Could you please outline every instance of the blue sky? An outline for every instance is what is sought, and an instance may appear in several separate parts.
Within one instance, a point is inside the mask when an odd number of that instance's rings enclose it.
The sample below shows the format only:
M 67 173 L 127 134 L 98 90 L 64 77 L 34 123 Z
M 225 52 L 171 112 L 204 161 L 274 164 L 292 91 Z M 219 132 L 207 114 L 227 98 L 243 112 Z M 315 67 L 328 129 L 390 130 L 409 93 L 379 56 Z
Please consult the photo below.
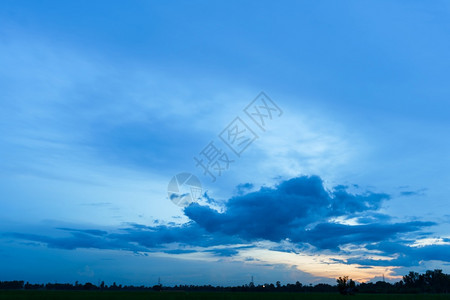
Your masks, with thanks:
M 244 284 L 254 275 L 255 282 L 333 282 L 337 276 L 348 275 L 360 281 L 377 280 L 384 274 L 390 280 L 397 280 L 408 271 L 440 268 L 450 273 L 449 155 L 450 67 L 450 4 L 445 1 L 287 1 L 280 3 L 265 1 L 94 1 L 3 1 L 0 5 L 0 266 L 0 280 L 22 279 L 35 282 L 62 281 L 155 284 L 160 276 L 163 284 Z M 168 199 L 167 186 L 173 175 L 188 171 L 201 179 L 204 195 L 200 201 L 182 209 Z M 193 159 L 212 141 L 234 162 L 214 182 L 197 167 Z M 259 136 L 238 158 L 223 142 L 218 135 L 238 116 Z M 243 111 L 263 90 L 283 112 L 272 117 L 263 132 Z

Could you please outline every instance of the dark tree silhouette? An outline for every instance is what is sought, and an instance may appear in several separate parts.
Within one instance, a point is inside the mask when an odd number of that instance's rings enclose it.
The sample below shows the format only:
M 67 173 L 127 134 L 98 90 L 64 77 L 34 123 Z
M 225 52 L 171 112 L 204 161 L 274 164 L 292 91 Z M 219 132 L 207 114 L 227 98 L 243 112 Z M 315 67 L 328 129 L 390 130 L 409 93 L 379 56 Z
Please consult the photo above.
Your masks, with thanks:
M 152 287 L 150 286 L 117 285 L 115 282 L 109 286 L 103 282 L 98 286 L 88 282 L 83 284 L 75 281 L 75 284 L 65 283 L 30 284 L 23 281 L 0 281 L 0 290 L 6 290 L 10 289 L 19 290 L 23 289 L 28 290 L 91 290 L 108 291 L 121 290 L 134 291 L 138 290 L 145 291 L 182 291 L 237 292 L 286 292 L 317 293 L 332 293 L 339 292 L 345 295 L 350 295 L 356 292 L 365 293 L 391 294 L 394 293 L 450 293 L 450 275 L 442 272 L 443 271 L 438 269 L 433 271 L 429 270 L 422 274 L 411 272 L 404 276 L 402 280 L 393 284 L 385 281 L 371 282 L 363 283 L 356 285 L 354 281 L 347 276 L 337 278 L 337 285 L 332 285 L 320 283 L 315 285 L 304 285 L 298 281 L 294 284 L 281 285 L 278 280 L 275 285 L 271 283 L 266 283 L 262 285 L 256 285 L 252 282 L 241 286 L 227 286 L 229 287 L 206 285 L 178 285 L 170 287 L 159 284 Z
M 345 277 L 339 277 L 337 280 L 337 286 L 340 293 L 344 295 L 352 295 L 355 293 L 356 289 L 356 285 L 354 281 L 347 276 L 343 276 Z

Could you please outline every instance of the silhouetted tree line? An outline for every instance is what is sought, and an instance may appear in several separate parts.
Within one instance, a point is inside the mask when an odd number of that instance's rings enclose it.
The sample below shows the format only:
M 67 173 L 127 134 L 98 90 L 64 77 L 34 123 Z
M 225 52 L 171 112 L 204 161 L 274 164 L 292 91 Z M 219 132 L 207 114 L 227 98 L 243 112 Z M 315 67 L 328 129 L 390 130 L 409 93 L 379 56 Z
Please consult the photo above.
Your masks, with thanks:
M 384 281 L 357 284 L 346 276 L 337 278 L 337 285 L 331 285 L 322 283 L 314 285 L 304 285 L 298 281 L 294 284 L 281 285 L 278 280 L 275 285 L 270 283 L 255 286 L 253 282 L 241 286 L 227 287 L 207 285 L 176 285 L 172 287 L 167 287 L 160 284 L 149 287 L 148 286 L 118 285 L 115 282 L 109 286 L 102 282 L 98 286 L 88 282 L 83 284 L 75 282 L 75 284 L 65 283 L 30 284 L 23 281 L 0 281 L 0 289 L 50 290 L 130 290 L 167 291 L 198 291 L 263 292 L 338 292 L 345 295 L 350 295 L 357 292 L 362 293 L 450 293 L 450 275 L 442 272 L 442 270 L 430 270 L 422 274 L 411 272 L 398 282 L 392 284 Z

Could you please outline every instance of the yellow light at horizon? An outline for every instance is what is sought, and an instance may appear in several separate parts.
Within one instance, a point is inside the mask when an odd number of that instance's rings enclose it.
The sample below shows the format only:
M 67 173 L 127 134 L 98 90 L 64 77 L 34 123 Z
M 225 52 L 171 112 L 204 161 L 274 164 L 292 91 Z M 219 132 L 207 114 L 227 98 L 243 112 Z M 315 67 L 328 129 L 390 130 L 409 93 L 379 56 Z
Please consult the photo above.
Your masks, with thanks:
M 290 253 L 265 249 L 253 249 L 240 251 L 240 256 L 245 257 L 250 256 L 264 263 L 283 264 L 296 267 L 298 270 L 309 273 L 314 276 L 331 278 L 335 279 L 341 276 L 348 276 L 356 281 L 362 282 L 366 282 L 376 277 L 380 277 L 384 275 L 387 279 L 401 279 L 403 276 L 394 275 L 394 270 L 398 268 L 393 266 L 363 266 L 356 264 L 347 264 L 335 261 L 337 259 L 344 260 L 351 257 L 343 255 L 315 254 L 315 255 L 299 253 Z M 389 258 L 381 257 L 376 258 L 387 260 Z M 257 262 L 249 262 L 252 263 L 259 263 Z

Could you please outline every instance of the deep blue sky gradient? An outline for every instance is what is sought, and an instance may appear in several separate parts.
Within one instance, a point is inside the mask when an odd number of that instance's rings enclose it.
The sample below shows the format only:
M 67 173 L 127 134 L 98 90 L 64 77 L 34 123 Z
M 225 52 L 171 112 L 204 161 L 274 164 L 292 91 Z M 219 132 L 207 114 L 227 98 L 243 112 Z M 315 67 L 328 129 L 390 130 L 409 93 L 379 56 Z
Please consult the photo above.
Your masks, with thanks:
M 333 282 L 336 276 L 349 275 L 358 280 L 375 280 L 384 274 L 393 281 L 409 270 L 421 271 L 437 267 L 449 272 L 450 219 L 449 202 L 450 56 L 450 4 L 445 1 L 282 1 L 87 1 L 1 1 L 0 12 L 0 280 L 114 282 L 154 285 L 160 276 L 165 284 L 244 284 L 254 275 L 256 282 Z M 232 156 L 235 162 L 213 183 L 192 160 L 211 141 L 226 150 L 218 135 L 237 115 L 245 119 L 244 108 L 263 90 L 284 111 L 281 117 L 272 119 L 265 132 L 254 126 L 259 137 L 240 157 Z M 172 176 L 180 172 L 193 172 L 203 182 L 205 201 L 182 210 L 170 202 L 165 191 Z

